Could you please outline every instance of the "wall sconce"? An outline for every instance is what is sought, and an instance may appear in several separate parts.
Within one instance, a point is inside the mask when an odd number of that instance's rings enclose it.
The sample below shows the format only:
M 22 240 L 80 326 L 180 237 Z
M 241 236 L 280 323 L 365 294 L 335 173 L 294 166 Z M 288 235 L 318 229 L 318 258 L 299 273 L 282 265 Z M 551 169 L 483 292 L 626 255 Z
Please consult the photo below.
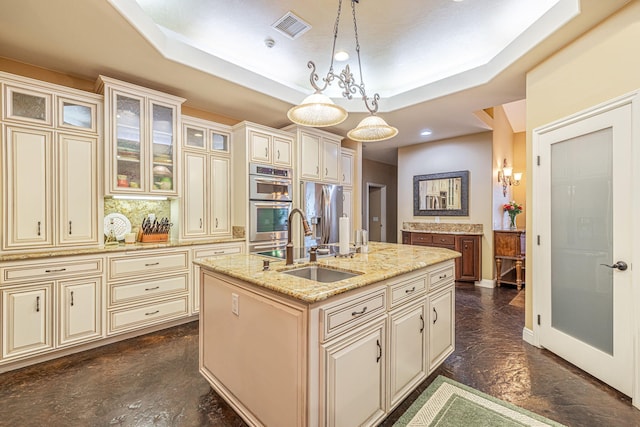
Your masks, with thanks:
M 503 162 L 503 166 L 502 169 L 498 171 L 498 183 L 501 183 L 503 187 L 503 196 L 507 197 L 506 196 L 507 191 L 507 187 L 512 185 L 517 186 L 519 185 L 522 177 L 522 173 L 514 173 L 512 167 L 508 167 L 506 157 Z

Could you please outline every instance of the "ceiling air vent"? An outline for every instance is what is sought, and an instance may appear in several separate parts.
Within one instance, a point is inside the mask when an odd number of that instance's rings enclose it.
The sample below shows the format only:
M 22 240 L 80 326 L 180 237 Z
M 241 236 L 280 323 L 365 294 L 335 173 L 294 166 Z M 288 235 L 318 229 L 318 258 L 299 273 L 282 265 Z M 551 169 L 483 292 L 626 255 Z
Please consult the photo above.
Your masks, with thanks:
M 272 26 L 275 29 L 291 39 L 295 39 L 310 29 L 312 26 L 291 12 L 287 12 L 287 13 L 275 22 Z

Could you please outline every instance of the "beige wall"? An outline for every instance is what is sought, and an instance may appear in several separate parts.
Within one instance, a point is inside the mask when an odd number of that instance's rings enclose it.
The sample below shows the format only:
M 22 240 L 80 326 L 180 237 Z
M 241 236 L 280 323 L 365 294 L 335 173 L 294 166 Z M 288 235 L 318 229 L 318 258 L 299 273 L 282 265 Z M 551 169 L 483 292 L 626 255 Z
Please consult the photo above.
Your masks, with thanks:
M 513 171 L 523 173 L 520 185 L 512 187 L 512 198 L 519 203 L 523 204 L 524 212 L 517 216 L 517 226 L 524 229 L 526 222 L 526 171 L 526 132 L 521 132 L 513 134 Z
M 388 242 L 397 243 L 397 237 L 397 170 L 396 166 L 370 160 L 363 158 L 362 165 L 362 187 L 363 191 L 362 206 L 363 206 L 362 223 L 366 229 L 367 220 L 364 216 L 366 207 L 364 206 L 366 198 L 365 193 L 367 189 L 366 183 L 386 185 L 387 191 L 386 195 L 387 199 L 386 211 L 387 219 L 386 229 L 387 233 L 386 240 Z
M 578 112 L 595 105 L 632 91 L 640 87 L 640 57 L 637 46 L 640 35 L 640 2 L 634 1 L 605 21 L 532 70 L 527 75 L 527 142 L 531 141 L 533 129 Z M 532 299 L 532 286 L 526 286 L 526 301 L 525 326 L 531 329 L 533 324 Z M 536 260 L 532 258 L 532 237 L 527 242 L 527 259 L 526 284 L 535 283 L 532 267 Z M 527 190 L 527 228 L 531 229 L 534 219 L 531 212 L 531 178 Z M 527 168 L 530 172 L 533 167 L 532 149 L 531 144 L 527 143 Z
M 493 277 L 493 257 L 492 212 L 493 200 L 492 193 L 497 184 L 494 173 L 495 167 L 492 151 L 492 131 L 439 141 L 403 147 L 398 150 L 398 220 L 397 237 L 401 239 L 401 229 L 403 221 L 421 221 L 434 222 L 436 217 L 424 216 L 413 216 L 413 176 L 417 175 L 468 170 L 470 174 L 469 181 L 469 217 L 439 217 L 441 222 L 482 224 L 484 235 L 482 239 L 482 278 L 491 281 Z
M 503 163 L 506 158 L 508 166 L 513 166 L 513 131 L 504 110 L 503 106 L 497 106 L 492 108 L 493 116 L 492 129 L 493 127 L 493 166 L 492 170 L 493 180 L 493 186 L 492 225 L 493 229 L 500 229 L 508 226 L 508 215 L 505 214 L 502 206 L 515 198 L 512 193 L 512 186 L 507 186 L 507 190 L 506 195 L 503 195 L 503 185 L 497 181 L 498 172 L 503 169 Z

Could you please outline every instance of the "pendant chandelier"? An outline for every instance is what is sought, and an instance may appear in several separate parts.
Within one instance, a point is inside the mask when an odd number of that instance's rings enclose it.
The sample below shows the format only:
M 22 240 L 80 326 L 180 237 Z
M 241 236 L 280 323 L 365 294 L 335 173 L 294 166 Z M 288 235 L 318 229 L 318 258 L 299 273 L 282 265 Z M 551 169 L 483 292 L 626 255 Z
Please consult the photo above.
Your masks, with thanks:
M 353 75 L 348 64 L 338 75 L 334 73 L 333 64 L 341 12 L 342 0 L 339 0 L 336 20 L 334 27 L 333 45 L 329 70 L 326 76 L 322 80 L 322 86 L 318 86 L 319 77 L 316 71 L 316 64 L 310 60 L 307 65 L 311 69 L 310 80 L 311 86 L 316 90 L 313 94 L 305 98 L 302 103 L 291 108 L 286 115 L 293 122 L 300 125 L 312 127 L 324 127 L 337 125 L 345 120 L 349 114 L 345 109 L 337 105 L 327 96 L 322 93 L 334 80 L 338 80 L 338 84 L 342 91 L 342 96 L 348 99 L 352 99 L 353 94 L 359 93 L 370 115 L 361 121 L 357 127 L 348 132 L 347 136 L 352 140 L 364 142 L 372 142 L 385 140 L 397 136 L 398 130 L 394 127 L 390 126 L 380 117 L 376 115 L 378 108 L 379 94 L 375 93 L 371 99 L 366 94 L 362 73 L 355 7 L 359 0 L 351 0 L 355 38 L 355 46 L 357 55 L 360 79 L 360 84 L 356 83 Z

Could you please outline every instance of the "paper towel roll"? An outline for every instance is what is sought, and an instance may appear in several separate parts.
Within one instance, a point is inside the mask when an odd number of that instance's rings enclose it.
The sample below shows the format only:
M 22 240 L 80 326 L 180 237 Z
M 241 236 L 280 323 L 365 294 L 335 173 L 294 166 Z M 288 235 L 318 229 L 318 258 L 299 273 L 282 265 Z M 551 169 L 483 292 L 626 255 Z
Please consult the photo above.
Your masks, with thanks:
M 349 254 L 349 238 L 350 234 L 349 225 L 349 218 L 345 216 L 339 218 L 339 255 L 345 255 Z

